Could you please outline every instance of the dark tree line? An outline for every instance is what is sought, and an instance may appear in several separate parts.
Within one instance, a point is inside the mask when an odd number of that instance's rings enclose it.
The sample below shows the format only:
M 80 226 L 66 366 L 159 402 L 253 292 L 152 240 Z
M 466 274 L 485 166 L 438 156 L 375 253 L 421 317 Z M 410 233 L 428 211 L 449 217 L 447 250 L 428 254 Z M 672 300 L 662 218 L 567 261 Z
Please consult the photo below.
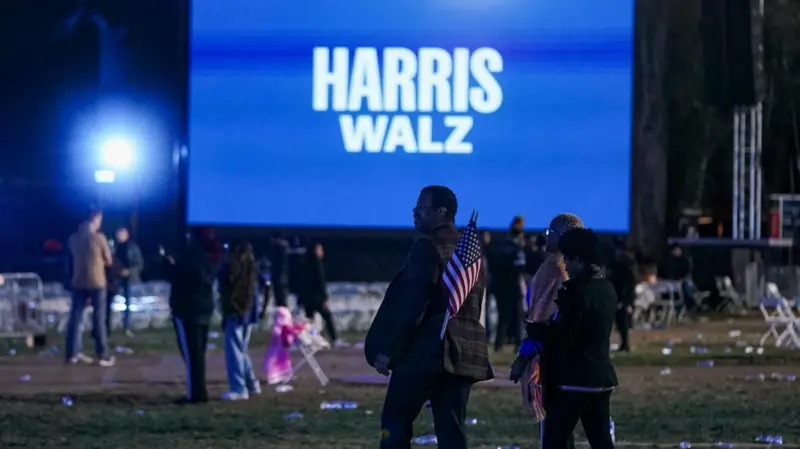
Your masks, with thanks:
M 632 186 L 632 241 L 647 254 L 655 256 L 663 247 L 666 237 L 674 232 L 683 208 L 698 208 L 720 219 L 730 218 L 732 189 L 732 118 L 710 106 L 705 94 L 705 70 L 701 24 L 701 1 L 638 0 L 636 14 L 634 152 Z M 763 158 L 764 194 L 797 192 L 800 188 L 798 173 L 800 106 L 800 2 L 792 0 L 770 0 L 765 2 L 764 41 L 766 88 L 764 103 Z M 765 213 L 770 203 L 764 198 Z

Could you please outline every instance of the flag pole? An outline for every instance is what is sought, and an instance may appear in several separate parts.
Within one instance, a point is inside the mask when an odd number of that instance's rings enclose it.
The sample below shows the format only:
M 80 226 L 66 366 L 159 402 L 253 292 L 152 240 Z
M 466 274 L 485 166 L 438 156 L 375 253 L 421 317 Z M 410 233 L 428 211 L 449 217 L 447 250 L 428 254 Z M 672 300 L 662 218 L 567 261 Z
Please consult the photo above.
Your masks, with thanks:
M 450 318 L 450 314 L 449 307 L 445 315 L 440 334 L 440 340 L 444 340 L 445 331 L 446 331 L 447 324 Z

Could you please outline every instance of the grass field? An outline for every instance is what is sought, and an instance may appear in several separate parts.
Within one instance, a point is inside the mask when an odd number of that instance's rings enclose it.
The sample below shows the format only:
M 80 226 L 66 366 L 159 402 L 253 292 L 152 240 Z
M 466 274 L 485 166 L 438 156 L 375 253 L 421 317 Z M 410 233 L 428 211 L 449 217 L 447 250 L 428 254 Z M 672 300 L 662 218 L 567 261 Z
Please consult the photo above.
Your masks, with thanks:
M 183 390 L 182 367 L 171 332 L 154 331 L 129 339 L 112 336 L 112 344 L 131 348 L 134 354 L 119 354 L 116 368 L 64 367 L 59 354 L 42 355 L 16 347 L 16 355 L 0 357 L 0 448 L 275 448 L 356 448 L 377 447 L 380 410 L 385 386 L 349 385 L 340 379 L 350 374 L 372 374 L 359 349 L 329 351 L 318 356 L 333 382 L 322 389 L 308 369 L 302 370 L 291 392 L 279 393 L 266 387 L 263 395 L 246 402 L 230 403 L 216 401 L 204 406 L 178 407 L 170 404 Z M 634 354 L 615 356 L 621 383 L 613 398 L 612 409 L 619 446 L 678 446 L 681 441 L 690 441 L 695 448 L 722 442 L 735 442 L 737 447 L 757 447 L 752 438 L 761 434 L 782 435 L 785 447 L 800 447 L 800 382 L 770 380 L 771 374 L 800 375 L 800 353 L 766 347 L 761 355 L 753 346 L 764 327 L 755 320 L 736 319 L 707 322 L 660 331 L 636 332 Z M 474 388 L 468 414 L 479 422 L 469 428 L 470 448 L 489 448 L 512 444 L 524 448 L 538 447 L 536 425 L 521 409 L 518 389 L 501 380 Z M 209 351 L 209 390 L 215 396 L 226 390 L 221 348 Z M 328 400 L 357 401 L 357 410 L 320 410 L 320 402 Z M 423 410 L 414 429 L 418 435 L 433 433 L 429 411 Z M 510 351 L 494 356 L 498 378 L 504 377 L 512 356 Z M 254 358 L 259 361 L 266 337 L 262 331 L 254 342 Z M 748 381 L 745 377 L 765 374 L 766 381 Z M 302 419 L 286 420 L 293 411 L 303 414 Z M 714 360 L 714 367 L 696 366 L 705 360 Z M 0 354 L 7 354 L 12 347 L 4 342 Z M 62 404 L 63 397 L 72 399 L 72 407 Z M 672 350 L 668 356 L 662 352 L 667 346 Z M 221 347 L 221 339 L 211 340 Z

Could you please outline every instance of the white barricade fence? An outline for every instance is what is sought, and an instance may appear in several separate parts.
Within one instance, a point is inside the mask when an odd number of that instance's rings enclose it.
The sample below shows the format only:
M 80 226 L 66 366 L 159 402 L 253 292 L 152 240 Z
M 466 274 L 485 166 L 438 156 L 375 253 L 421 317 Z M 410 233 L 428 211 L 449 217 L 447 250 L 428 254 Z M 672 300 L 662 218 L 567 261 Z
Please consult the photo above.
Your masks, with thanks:
M 42 310 L 44 291 L 41 278 L 36 273 L 0 273 L 0 337 L 23 337 L 28 335 L 44 333 L 46 317 Z
M 329 283 L 329 305 L 337 328 L 342 331 L 366 331 L 371 323 L 383 298 L 389 283 Z M 170 285 L 164 281 L 151 281 L 131 286 L 130 313 L 130 325 L 133 330 L 152 328 L 158 329 L 171 326 L 169 305 Z M 37 310 L 41 325 L 51 331 L 63 332 L 67 325 L 71 303 L 71 294 L 59 283 L 47 283 L 37 289 L 31 286 L 20 286 L 21 294 L 27 297 L 39 296 Z M 126 306 L 125 298 L 119 294 L 112 298 L 112 328 L 117 328 L 121 325 Z M 289 295 L 288 306 L 297 315 L 304 315 L 302 308 L 297 306 L 296 295 Z M 265 328 L 270 326 L 274 312 L 274 301 L 268 306 L 266 319 L 260 324 Z M 91 306 L 86 311 L 84 324 L 87 331 L 91 326 Z M 4 306 L 4 302 L 0 299 L 0 315 Z M 321 328 L 320 317 L 317 317 L 317 326 Z

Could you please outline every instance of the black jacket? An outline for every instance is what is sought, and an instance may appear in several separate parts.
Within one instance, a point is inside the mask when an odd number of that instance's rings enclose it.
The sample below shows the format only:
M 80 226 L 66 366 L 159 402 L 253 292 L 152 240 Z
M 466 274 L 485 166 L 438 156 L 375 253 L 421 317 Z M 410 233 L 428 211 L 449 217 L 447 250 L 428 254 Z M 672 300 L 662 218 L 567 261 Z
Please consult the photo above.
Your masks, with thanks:
M 126 278 L 119 277 L 122 283 L 136 284 L 141 282 L 141 273 L 144 268 L 144 261 L 141 250 L 137 244 L 133 240 L 129 240 L 123 243 L 120 243 L 116 246 L 114 255 L 115 259 L 115 268 L 117 273 L 122 269 L 129 269 L 129 276 Z
M 479 278 L 458 313 L 449 322 L 444 341 L 439 337 L 447 306 L 448 296 L 441 282 L 442 271 L 451 257 L 459 238 L 459 232 L 452 226 L 444 226 L 435 230 L 432 234 L 416 240 L 402 269 L 391 282 L 365 340 L 365 355 L 369 364 L 373 365 L 376 354 L 383 353 L 391 358 L 390 367 L 397 371 L 438 372 L 445 371 L 477 381 L 487 380 L 493 377 L 488 354 L 488 345 L 484 328 L 479 321 L 481 312 L 484 290 L 483 275 Z
M 546 387 L 567 386 L 591 388 L 607 388 L 617 386 L 618 380 L 610 358 L 610 337 L 615 316 L 617 300 L 613 285 L 596 271 L 591 271 L 565 282 L 556 302 L 559 307 L 555 321 L 544 323 L 528 323 L 527 328 L 529 336 L 543 342 L 542 367 L 542 379 Z
M 213 292 L 213 287 L 218 268 L 217 263 L 196 243 L 190 241 L 187 245 L 175 258 L 175 265 L 168 264 L 169 276 L 171 283 L 170 306 L 174 317 L 187 321 L 208 324 L 214 311 Z
M 608 278 L 612 283 L 614 287 L 621 307 L 625 307 L 632 306 L 634 302 L 636 293 L 635 292 L 637 281 L 636 268 L 636 264 L 632 257 L 627 256 L 623 256 L 616 259 L 608 268 Z
M 300 301 L 305 305 L 313 305 L 305 301 L 322 302 L 327 296 L 327 284 L 325 272 L 324 261 L 313 254 L 313 251 L 308 251 L 304 258 L 304 262 L 302 265 L 302 278 L 299 287 L 299 292 Z

